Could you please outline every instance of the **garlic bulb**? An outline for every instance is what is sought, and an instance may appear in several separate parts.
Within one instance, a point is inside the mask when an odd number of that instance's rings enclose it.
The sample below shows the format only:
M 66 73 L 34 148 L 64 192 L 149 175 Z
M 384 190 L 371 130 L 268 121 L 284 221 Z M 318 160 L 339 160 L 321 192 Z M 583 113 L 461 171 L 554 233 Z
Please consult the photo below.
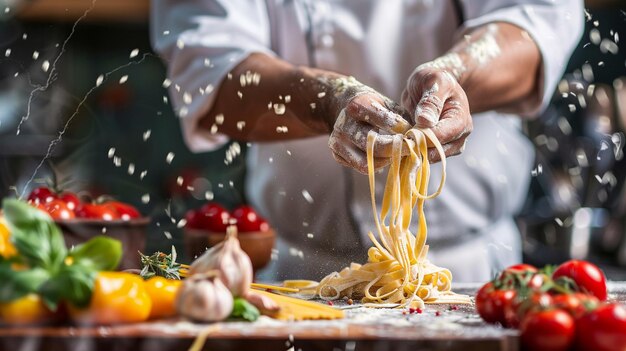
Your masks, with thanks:
M 251 261 L 247 254 L 243 251 L 237 238 L 237 230 L 235 226 L 228 226 L 226 237 L 224 241 L 214 246 L 194 261 L 190 268 L 190 274 L 192 275 L 213 270 L 217 270 L 221 280 L 232 293 L 233 296 L 242 297 L 246 296 L 252 282 L 253 272 Z
M 209 322 L 220 321 L 226 319 L 232 311 L 234 302 L 233 296 L 226 286 L 221 281 L 217 271 L 200 274 L 196 274 L 186 279 L 178 291 L 176 299 L 176 309 L 178 314 L 195 321 L 204 322 Z

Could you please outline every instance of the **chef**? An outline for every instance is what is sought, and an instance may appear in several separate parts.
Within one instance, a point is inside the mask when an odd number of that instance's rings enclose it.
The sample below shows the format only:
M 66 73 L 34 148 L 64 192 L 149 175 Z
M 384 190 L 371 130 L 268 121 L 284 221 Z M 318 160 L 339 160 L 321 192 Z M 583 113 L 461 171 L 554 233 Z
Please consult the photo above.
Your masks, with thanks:
M 277 257 L 264 274 L 264 279 L 318 278 L 355 262 L 365 262 L 369 241 L 367 231 L 375 231 L 366 172 L 365 145 L 368 132 L 377 132 L 375 163 L 380 170 L 390 163 L 390 135 L 413 127 L 432 128 L 442 144 L 447 156 L 447 181 L 442 195 L 425 203 L 430 261 L 451 270 L 455 281 L 485 281 L 497 270 L 521 260 L 521 239 L 513 218 L 525 199 L 534 158 L 533 147 L 521 131 L 521 119 L 535 116 L 547 103 L 584 25 L 582 1 L 506 0 L 200 0 L 192 1 L 152 0 L 152 43 L 167 65 L 171 99 L 180 118 L 186 143 L 193 152 L 214 151 L 231 139 L 252 142 L 247 154 L 246 195 L 251 204 L 265 216 L 278 232 Z M 431 187 L 436 187 L 443 170 L 440 163 L 432 168 Z M 380 201 L 385 179 L 384 171 L 377 175 L 376 196 Z M 430 158 L 436 162 L 439 158 L 432 148 Z

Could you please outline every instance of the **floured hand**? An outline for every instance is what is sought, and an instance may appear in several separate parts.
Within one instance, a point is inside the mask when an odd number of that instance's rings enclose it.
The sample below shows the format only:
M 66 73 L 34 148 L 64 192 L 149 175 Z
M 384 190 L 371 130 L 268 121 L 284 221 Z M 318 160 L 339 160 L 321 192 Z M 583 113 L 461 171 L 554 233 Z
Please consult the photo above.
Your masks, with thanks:
M 402 95 L 402 106 L 414 115 L 416 126 L 420 128 L 431 128 L 443 146 L 446 156 L 457 155 L 463 151 L 467 137 L 473 129 L 468 100 L 464 91 L 455 78 L 448 70 L 427 63 L 417 68 L 409 79 Z M 435 162 L 440 160 L 439 154 L 433 149 L 429 149 L 429 160 Z
M 400 107 L 370 88 L 361 85 L 360 87 L 354 86 L 342 92 L 341 85 L 336 92 L 338 107 L 338 115 L 334 123 L 329 140 L 329 145 L 334 157 L 339 163 L 352 168 L 367 175 L 366 147 L 368 134 L 371 130 L 377 134 L 374 155 L 375 168 L 379 169 L 389 164 L 392 147 L 392 139 L 391 135 L 406 132 L 412 127 L 398 112 Z

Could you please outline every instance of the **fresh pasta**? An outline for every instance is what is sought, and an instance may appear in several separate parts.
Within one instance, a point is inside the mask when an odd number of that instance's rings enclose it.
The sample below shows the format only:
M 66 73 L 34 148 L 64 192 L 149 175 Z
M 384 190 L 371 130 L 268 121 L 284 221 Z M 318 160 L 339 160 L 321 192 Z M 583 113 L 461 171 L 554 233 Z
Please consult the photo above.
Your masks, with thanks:
M 452 276 L 450 270 L 436 266 L 428 261 L 427 226 L 424 214 L 424 205 L 425 201 L 439 195 L 445 182 L 446 157 L 442 147 L 434 133 L 429 129 L 412 129 L 403 135 L 393 135 L 392 155 L 383 196 L 381 212 L 377 211 L 375 191 L 374 149 L 376 141 L 376 133 L 370 132 L 367 138 L 367 164 L 372 208 L 376 224 L 377 236 L 369 231 L 368 235 L 373 245 L 368 251 L 368 262 L 362 265 L 354 263 L 340 271 L 331 273 L 318 283 L 303 281 L 286 281 L 285 286 L 299 287 L 302 293 L 309 293 L 326 300 L 345 298 L 360 299 L 368 307 L 400 307 L 409 306 L 421 309 L 425 303 L 470 303 L 469 296 L 456 294 L 451 291 Z M 430 175 L 430 166 L 428 158 L 428 142 L 434 146 L 441 157 L 443 171 L 437 190 L 431 194 L 427 193 Z M 417 232 L 412 234 L 409 227 L 415 213 L 417 217 Z M 402 152 L 404 145 L 410 154 L 403 156 Z

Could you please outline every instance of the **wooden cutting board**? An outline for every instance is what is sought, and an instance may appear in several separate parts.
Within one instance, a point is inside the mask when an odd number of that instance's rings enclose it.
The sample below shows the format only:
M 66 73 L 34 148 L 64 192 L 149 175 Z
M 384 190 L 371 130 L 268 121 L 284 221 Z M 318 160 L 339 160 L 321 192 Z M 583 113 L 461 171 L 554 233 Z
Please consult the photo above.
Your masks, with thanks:
M 203 350 L 293 350 L 344 350 L 348 351 L 385 350 L 433 350 L 494 351 L 498 350 L 511 351 L 518 350 L 518 337 L 516 332 L 485 324 L 475 315 L 473 306 L 429 305 L 423 313 L 406 315 L 400 310 L 374 310 L 356 306 L 346 306 L 344 319 L 312 321 L 277 321 L 265 317 L 254 323 L 234 322 L 200 325 L 178 320 L 163 321 L 123 326 L 88 328 L 66 327 L 0 329 L 0 351 L 29 350 L 55 351 L 60 350 L 170 351 L 188 350 L 197 337 L 210 328 Z M 471 294 L 477 287 L 457 290 L 461 293 Z

